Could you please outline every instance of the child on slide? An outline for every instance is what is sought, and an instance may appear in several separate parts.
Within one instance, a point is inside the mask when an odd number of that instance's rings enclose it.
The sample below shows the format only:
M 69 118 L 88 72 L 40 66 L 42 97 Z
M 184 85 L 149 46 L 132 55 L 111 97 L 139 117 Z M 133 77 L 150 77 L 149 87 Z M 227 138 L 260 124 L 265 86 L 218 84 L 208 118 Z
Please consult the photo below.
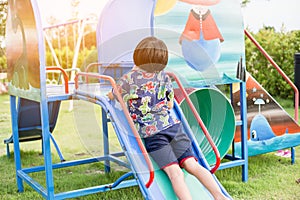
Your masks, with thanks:
M 177 119 L 170 115 L 169 109 L 173 108 L 174 93 L 170 77 L 164 71 L 168 61 L 168 49 L 164 42 L 154 37 L 147 37 L 141 41 L 135 48 L 133 57 L 135 65 L 131 71 L 121 77 L 118 83 L 118 91 L 113 91 L 107 94 L 110 99 L 115 99 L 114 93 L 119 92 L 122 96 L 124 101 L 127 105 L 130 114 L 140 135 L 144 140 L 146 149 L 157 164 L 167 175 L 178 198 L 182 200 L 191 200 L 192 198 L 188 188 L 184 180 L 184 175 L 181 169 L 182 167 L 189 173 L 195 176 L 208 190 L 216 200 L 223 200 L 228 199 L 222 192 L 210 172 L 198 163 L 193 153 L 191 146 L 191 141 L 183 131 L 181 122 Z

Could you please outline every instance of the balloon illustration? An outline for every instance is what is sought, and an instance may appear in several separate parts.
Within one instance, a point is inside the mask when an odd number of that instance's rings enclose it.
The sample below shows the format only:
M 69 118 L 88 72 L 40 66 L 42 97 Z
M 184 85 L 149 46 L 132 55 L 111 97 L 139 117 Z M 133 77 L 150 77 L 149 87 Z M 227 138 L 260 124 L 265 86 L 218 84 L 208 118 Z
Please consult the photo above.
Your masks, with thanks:
M 166 13 L 174 7 L 177 1 L 178 0 L 157 0 L 155 9 L 154 14 L 156 16 L 162 15 Z

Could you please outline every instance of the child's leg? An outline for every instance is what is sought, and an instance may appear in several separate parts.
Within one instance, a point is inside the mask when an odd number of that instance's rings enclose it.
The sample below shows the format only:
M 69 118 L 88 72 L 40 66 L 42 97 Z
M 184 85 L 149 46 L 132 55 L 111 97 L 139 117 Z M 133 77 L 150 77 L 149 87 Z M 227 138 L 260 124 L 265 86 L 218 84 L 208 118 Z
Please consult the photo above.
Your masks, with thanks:
M 189 190 L 186 184 L 185 183 L 184 176 L 182 171 L 178 164 L 173 164 L 168 166 L 163 169 L 165 171 L 169 178 L 172 184 L 172 186 L 177 197 L 181 200 L 192 200 Z
M 208 190 L 211 193 L 215 200 L 223 200 L 228 199 L 222 192 L 220 188 L 214 179 L 212 175 L 208 170 L 203 167 L 193 158 L 188 158 L 182 163 L 182 167 L 188 172 L 196 177 Z

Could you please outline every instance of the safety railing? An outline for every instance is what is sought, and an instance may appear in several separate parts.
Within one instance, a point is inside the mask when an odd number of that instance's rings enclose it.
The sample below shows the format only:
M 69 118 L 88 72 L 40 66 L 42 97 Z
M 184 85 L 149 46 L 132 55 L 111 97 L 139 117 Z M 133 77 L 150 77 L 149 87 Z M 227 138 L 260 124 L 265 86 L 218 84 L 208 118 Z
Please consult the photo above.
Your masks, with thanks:
M 140 149 L 141 150 L 149 170 L 149 179 L 145 186 L 149 188 L 152 183 L 154 179 L 154 169 L 151 161 L 145 148 L 137 130 L 136 129 L 133 122 L 128 110 L 121 96 L 122 95 L 117 92 L 115 94 L 121 106 L 123 111 L 132 131 Z M 112 77 L 104 75 L 97 74 L 95 73 L 90 73 L 80 72 L 76 74 L 75 79 L 75 89 L 78 89 L 79 83 L 78 85 L 78 80 L 79 76 L 83 76 L 86 78 L 90 77 L 93 78 L 102 79 L 110 82 L 114 91 L 118 91 L 117 86 L 115 81 Z
M 221 162 L 220 155 L 219 151 L 211 137 L 208 130 L 207 129 L 200 116 L 189 97 L 186 91 L 180 81 L 175 74 L 171 72 L 167 72 L 167 74 L 175 80 L 180 90 L 184 96 L 185 99 L 198 123 L 203 131 L 204 134 L 212 148 L 215 154 L 216 158 L 216 163 L 214 167 L 209 171 L 212 173 L 214 173 L 219 167 Z
M 65 93 L 68 94 L 69 92 L 69 80 L 68 75 L 64 69 L 60 67 L 54 66 L 48 66 L 50 67 L 46 67 L 47 72 L 48 71 L 52 70 L 56 70 L 60 71 L 63 75 L 65 88 Z
M 117 80 L 124 74 L 128 72 L 133 66 L 133 63 L 129 62 L 124 62 L 120 63 L 91 63 L 85 67 L 85 72 L 92 72 L 91 70 L 96 68 L 97 72 L 101 74 L 110 76 Z
M 297 123 L 298 121 L 298 114 L 299 96 L 299 92 L 296 86 L 295 85 L 289 78 L 276 63 L 271 57 L 263 48 L 255 39 L 245 28 L 244 32 L 245 34 L 252 42 L 265 57 L 279 73 L 287 82 L 292 88 L 294 90 L 295 96 L 295 109 L 294 118 Z

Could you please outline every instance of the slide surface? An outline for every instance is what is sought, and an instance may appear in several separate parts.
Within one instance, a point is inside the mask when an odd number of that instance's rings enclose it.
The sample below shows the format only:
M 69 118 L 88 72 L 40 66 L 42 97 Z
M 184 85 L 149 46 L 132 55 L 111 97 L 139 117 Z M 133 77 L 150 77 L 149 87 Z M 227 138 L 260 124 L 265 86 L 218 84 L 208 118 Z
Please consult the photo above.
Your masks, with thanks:
M 100 105 L 108 112 L 112 122 L 112 124 L 122 147 L 134 173 L 141 191 L 146 199 L 166 199 L 168 200 L 177 199 L 170 182 L 168 178 L 165 173 L 161 170 L 159 170 L 154 162 L 152 162 L 155 170 L 154 174 L 154 181 L 150 187 L 146 189 L 145 185 L 149 178 L 149 171 L 144 158 L 139 148 L 135 138 L 130 128 L 127 120 L 123 112 L 119 103 L 115 101 L 110 101 L 104 96 L 96 96 L 93 98 L 97 99 L 96 103 Z M 184 171 L 186 182 L 194 199 L 214 199 L 211 195 L 206 189 L 195 177 L 191 175 Z M 193 148 L 196 153 L 198 160 L 203 166 L 207 168 L 208 164 L 200 151 L 195 139 L 187 123 L 181 110 L 177 103 L 171 113 L 175 115 L 183 122 L 184 128 L 186 132 L 190 137 L 193 144 Z M 220 187 L 224 194 L 229 195 L 219 182 L 214 176 L 215 180 Z M 90 95 L 87 96 L 91 97 Z

